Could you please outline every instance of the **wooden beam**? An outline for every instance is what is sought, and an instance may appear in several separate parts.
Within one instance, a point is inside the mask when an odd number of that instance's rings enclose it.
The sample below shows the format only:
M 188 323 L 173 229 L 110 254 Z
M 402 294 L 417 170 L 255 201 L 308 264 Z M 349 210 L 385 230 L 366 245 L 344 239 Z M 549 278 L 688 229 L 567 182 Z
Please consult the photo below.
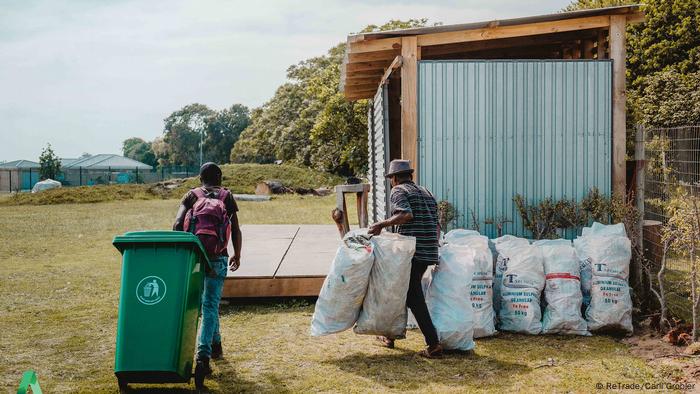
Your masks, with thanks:
M 360 91 L 365 91 L 367 90 L 376 91 L 379 85 L 380 85 L 380 81 L 376 80 L 376 81 L 364 84 L 346 86 L 346 90 L 350 93 Z
M 378 51 L 395 50 L 400 50 L 401 46 L 401 42 L 402 38 L 385 38 L 383 39 L 371 40 L 365 41 L 353 42 L 349 42 L 347 52 L 348 54 L 357 53 L 374 52 Z
M 381 77 L 367 77 L 363 78 L 351 78 L 347 79 L 344 86 L 354 86 L 361 85 L 369 83 L 378 83 L 381 79 Z
M 249 277 L 230 277 L 225 279 L 222 294 L 223 298 L 285 297 L 318 296 L 325 277 L 279 277 L 271 278 L 267 277 L 263 278 Z
M 498 26 L 479 29 L 452 32 L 429 34 L 418 36 L 418 46 L 426 46 L 462 42 L 479 41 L 484 40 L 537 35 L 600 28 L 609 26 L 610 20 L 608 16 L 596 16 L 590 17 L 558 21 L 542 22 L 529 24 L 506 26 Z
M 345 59 L 346 63 L 350 63 L 365 62 L 381 60 L 391 60 L 400 54 L 400 49 L 392 49 L 390 50 L 381 51 L 362 53 L 347 53 Z
M 392 72 L 396 69 L 400 68 L 402 64 L 402 58 L 400 55 L 395 57 L 390 66 L 386 70 L 380 81 L 379 85 L 382 85 L 386 83 Z
M 372 99 L 374 96 L 374 94 L 368 93 L 364 93 L 366 94 L 348 95 L 350 96 L 346 95 L 345 98 L 346 100 L 350 101 L 354 101 L 366 99 Z
M 539 35 L 535 36 L 517 37 L 500 39 L 451 44 L 423 47 L 421 53 L 424 59 L 435 58 L 439 56 L 455 53 L 462 53 L 482 51 L 486 50 L 510 48 L 517 49 L 567 42 L 578 39 L 589 38 L 594 38 L 596 35 L 595 30 L 582 31 Z
M 628 24 L 632 24 L 643 23 L 645 20 L 645 14 L 642 12 L 637 12 L 630 14 L 626 15 L 626 23 Z
M 401 136 L 402 158 L 411 161 L 411 165 L 415 169 L 414 178 L 418 182 L 418 160 L 417 141 L 418 137 L 417 110 L 417 64 L 419 57 L 418 51 L 417 36 L 402 37 L 401 45 L 403 62 L 401 69 Z
M 383 74 L 383 69 L 377 69 L 373 70 L 368 70 L 359 72 L 355 72 L 350 75 L 346 77 L 349 81 L 351 79 L 362 78 L 371 78 L 369 77 L 381 78 Z
M 374 61 L 372 62 L 350 63 L 345 65 L 345 69 L 346 75 L 352 73 L 357 72 L 377 70 L 381 70 L 381 74 L 383 74 L 385 68 L 387 68 L 391 63 L 391 61 Z
M 613 136 L 612 163 L 612 184 L 613 192 L 620 196 L 624 196 L 626 191 L 626 100 L 625 88 L 626 68 L 626 17 L 623 15 L 612 15 L 610 18 L 610 32 L 609 37 L 610 57 L 613 61 L 613 71 L 612 80 L 613 86 L 612 99 L 613 103 L 612 114 L 612 132 Z

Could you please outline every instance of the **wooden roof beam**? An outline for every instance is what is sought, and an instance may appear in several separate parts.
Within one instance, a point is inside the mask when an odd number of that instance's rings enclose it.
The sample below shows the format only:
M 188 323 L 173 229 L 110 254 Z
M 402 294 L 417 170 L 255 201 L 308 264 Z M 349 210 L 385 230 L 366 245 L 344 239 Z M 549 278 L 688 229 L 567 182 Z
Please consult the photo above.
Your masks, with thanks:
M 502 39 L 448 44 L 433 46 L 422 47 L 422 57 L 427 58 L 458 53 L 476 52 L 486 50 L 510 48 L 518 48 L 554 44 L 578 39 L 593 38 L 597 37 L 597 29 L 578 32 L 572 32 L 522 37 L 515 37 Z
M 390 60 L 394 59 L 398 55 L 400 55 L 400 49 L 392 49 L 390 50 L 386 50 L 373 52 L 361 53 L 346 53 L 345 58 L 345 62 L 349 63 L 368 62 L 382 60 Z
M 538 35 L 601 28 L 607 28 L 610 24 L 610 15 L 589 17 L 518 25 L 502 26 L 495 26 L 477 29 L 449 32 L 426 34 L 417 36 L 418 46 L 423 47 L 455 43 Z M 356 42 L 349 42 L 348 53 L 361 53 L 397 49 L 401 47 L 401 38 L 386 38 L 373 40 Z
M 381 81 L 381 77 L 366 77 L 364 78 L 350 78 L 346 81 L 344 86 L 354 86 L 361 85 L 369 83 L 375 83 L 375 84 Z
M 380 81 L 379 85 L 382 85 L 386 83 L 388 79 L 391 75 L 393 71 L 401 67 L 403 63 L 403 59 L 400 55 L 395 57 L 391 64 L 385 71 Z
M 369 71 L 380 70 L 382 75 L 385 69 L 391 65 L 391 61 L 375 61 L 371 62 L 351 63 L 345 65 L 345 70 L 346 74 L 365 71 Z
M 373 98 L 376 92 L 376 90 L 371 91 L 349 92 L 345 93 L 345 98 L 350 101 L 351 101 L 362 99 L 368 99 Z

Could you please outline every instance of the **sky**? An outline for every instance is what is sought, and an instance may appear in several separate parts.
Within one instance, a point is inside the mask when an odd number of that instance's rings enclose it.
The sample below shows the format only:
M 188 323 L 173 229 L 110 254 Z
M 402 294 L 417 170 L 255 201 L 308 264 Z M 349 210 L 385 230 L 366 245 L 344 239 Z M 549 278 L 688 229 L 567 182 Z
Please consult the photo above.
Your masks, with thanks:
M 430 23 L 452 24 L 544 14 L 559 11 L 570 2 L 565 0 L 523 0 L 323 1 L 250 1 L 204 1 L 0 0 L 0 162 L 20 159 L 37 160 L 44 146 L 49 142 L 59 157 L 76 157 L 84 153 L 121 153 L 122 140 L 135 136 L 150 140 L 162 134 L 164 117 L 188 104 L 198 102 L 218 110 L 239 102 L 253 109 L 269 100 L 277 87 L 285 81 L 287 67 L 305 59 L 323 54 L 330 48 L 370 24 L 382 24 L 392 19 L 429 18 Z

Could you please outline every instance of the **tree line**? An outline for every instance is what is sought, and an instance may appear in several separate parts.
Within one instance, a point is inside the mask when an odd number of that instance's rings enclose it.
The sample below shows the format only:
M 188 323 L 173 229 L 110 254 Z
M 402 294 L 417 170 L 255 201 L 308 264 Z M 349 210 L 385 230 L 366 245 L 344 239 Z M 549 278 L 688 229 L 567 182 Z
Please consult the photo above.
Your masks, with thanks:
M 204 133 L 204 159 L 224 163 L 271 163 L 277 160 L 343 175 L 364 174 L 367 167 L 367 100 L 347 101 L 339 90 L 340 70 L 346 43 L 340 43 L 321 56 L 310 58 L 289 67 L 287 71 L 288 81 L 279 87 L 271 99 L 252 111 L 239 103 L 222 111 L 215 111 L 202 104 L 192 104 L 174 112 L 164 120 L 163 135 L 150 142 L 135 137 L 124 141 L 124 155 L 152 165 L 198 165 L 200 132 Z M 627 31 L 628 95 L 628 120 L 630 128 L 637 124 L 653 127 L 668 127 L 700 123 L 700 0 L 648 0 L 644 8 L 647 23 L 629 26 Z M 563 11 L 630 4 L 636 2 L 625 0 L 575 0 Z M 362 32 L 426 26 L 428 19 L 412 19 L 407 21 L 393 20 L 381 26 L 369 25 Z

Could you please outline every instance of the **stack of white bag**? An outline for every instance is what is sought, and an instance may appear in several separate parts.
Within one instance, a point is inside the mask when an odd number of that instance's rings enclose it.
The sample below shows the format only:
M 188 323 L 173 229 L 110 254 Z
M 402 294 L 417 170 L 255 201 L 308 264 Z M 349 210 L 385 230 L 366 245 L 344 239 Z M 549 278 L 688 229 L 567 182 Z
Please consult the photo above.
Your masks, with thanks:
M 369 282 L 367 290 L 357 322 L 354 328 L 354 333 L 361 334 L 379 335 L 394 338 L 400 338 L 405 336 L 407 319 L 406 306 L 406 297 L 408 290 L 412 258 L 415 252 L 416 238 L 385 232 L 379 236 L 375 236 L 371 238 L 375 259 L 369 278 Z
M 469 294 L 472 277 L 472 272 L 470 268 L 473 264 L 475 253 L 474 249 L 465 245 L 453 245 L 449 244 L 440 248 L 440 264 L 433 269 L 431 282 L 426 295 L 426 302 L 441 345 L 446 349 L 467 351 L 474 349 L 473 332 L 474 323 L 472 313 L 472 307 Z
M 489 244 L 489 239 L 472 230 L 456 229 L 445 234 L 445 241 L 448 246 L 461 245 L 468 246 L 474 250 L 474 257 L 465 261 L 471 265 L 467 268 L 472 272 L 472 278 L 469 295 L 472 306 L 474 319 L 474 338 L 491 336 L 496 333 L 495 324 L 495 314 L 493 306 L 493 259 Z
M 317 336 L 326 335 L 343 331 L 352 327 L 357 320 L 368 286 L 370 273 L 374 260 L 372 245 L 370 238 L 366 231 L 351 231 L 346 235 L 335 256 L 329 273 L 325 280 L 316 303 L 311 326 L 311 336 Z
M 540 333 L 542 328 L 540 302 L 540 295 L 545 283 L 542 258 L 539 248 L 528 244 L 523 246 L 520 242 L 513 242 L 513 246 L 504 250 L 504 255 L 509 258 L 501 283 L 501 303 L 499 317 L 501 330 L 535 335 Z
M 546 305 L 543 315 L 542 330 L 543 334 L 565 334 L 590 335 L 587 329 L 586 322 L 581 315 L 582 294 L 581 289 L 579 263 L 571 241 L 563 239 L 536 241 L 533 245 L 539 248 L 543 258 L 545 277 L 546 281 L 545 294 Z
M 497 313 L 500 313 L 501 305 L 501 292 L 503 276 L 507 268 L 510 257 L 509 253 L 511 249 L 529 245 L 529 240 L 510 235 L 505 235 L 490 241 L 490 248 L 494 257 L 495 268 L 495 272 L 493 284 L 493 291 L 494 295 L 493 299 L 494 309 Z
M 590 304 L 586 310 L 586 318 L 589 330 L 593 331 L 602 330 L 622 330 L 629 333 L 633 331 L 631 314 L 632 308 L 630 289 L 628 284 L 629 268 L 631 256 L 631 242 L 627 237 L 623 224 L 609 225 L 595 223 L 589 228 L 584 228 L 582 236 L 573 241 L 579 259 L 588 261 L 592 269 L 592 278 L 590 290 L 591 299 Z

